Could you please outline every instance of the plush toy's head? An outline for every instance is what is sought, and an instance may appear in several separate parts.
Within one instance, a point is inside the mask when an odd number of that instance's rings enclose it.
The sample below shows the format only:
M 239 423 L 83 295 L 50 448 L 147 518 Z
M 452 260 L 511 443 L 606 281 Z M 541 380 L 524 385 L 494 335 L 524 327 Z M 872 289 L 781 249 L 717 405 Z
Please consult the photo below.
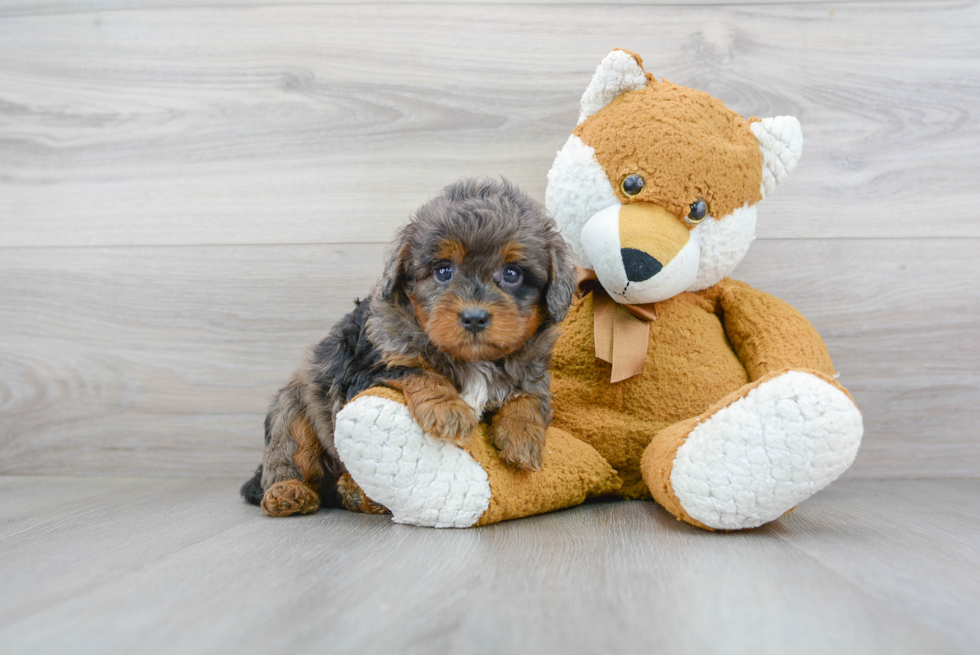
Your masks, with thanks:
M 593 269 L 604 289 L 619 303 L 638 304 L 663 301 L 684 291 L 695 291 L 710 287 L 729 274 L 744 257 L 755 234 L 756 204 L 772 191 L 797 164 L 803 146 L 799 122 L 791 116 L 746 121 L 709 94 L 658 80 L 644 70 L 639 55 L 616 49 L 602 60 L 581 100 L 579 122 L 549 171 L 546 204 L 582 266 Z

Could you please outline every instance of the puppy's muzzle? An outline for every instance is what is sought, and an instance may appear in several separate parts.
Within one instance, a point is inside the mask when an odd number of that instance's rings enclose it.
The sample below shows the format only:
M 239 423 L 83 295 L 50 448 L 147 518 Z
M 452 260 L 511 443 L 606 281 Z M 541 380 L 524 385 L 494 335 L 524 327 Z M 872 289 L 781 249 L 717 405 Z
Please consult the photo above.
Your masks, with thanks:
M 491 321 L 491 314 L 485 309 L 477 307 L 475 308 L 468 308 L 461 311 L 459 315 L 462 326 L 468 331 L 474 334 L 481 332 L 488 327 Z

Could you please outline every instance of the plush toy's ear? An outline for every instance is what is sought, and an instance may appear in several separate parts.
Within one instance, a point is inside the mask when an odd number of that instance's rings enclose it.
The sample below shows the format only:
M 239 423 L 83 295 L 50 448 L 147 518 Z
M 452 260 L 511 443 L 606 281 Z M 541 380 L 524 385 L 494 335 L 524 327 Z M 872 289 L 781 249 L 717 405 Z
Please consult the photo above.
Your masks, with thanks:
M 757 138 L 763 157 L 763 170 L 762 193 L 763 197 L 769 196 L 796 166 L 802 153 L 803 137 L 799 121 L 793 116 L 780 116 L 752 122 L 751 129 Z
M 642 65 L 642 59 L 634 53 L 619 49 L 612 51 L 601 61 L 581 99 L 580 112 L 578 125 L 610 103 L 614 98 L 627 91 L 642 89 L 646 85 L 649 78 Z
M 550 323 L 558 323 L 564 319 L 568 311 L 576 289 L 576 280 L 571 250 L 560 235 L 555 235 L 555 242 L 549 247 L 551 260 L 549 280 L 545 296 L 545 305 Z
M 381 300 L 386 302 L 390 301 L 395 293 L 403 288 L 405 283 L 411 249 L 411 242 L 414 235 L 414 224 L 410 223 L 399 229 L 395 237 L 386 250 L 385 259 L 387 263 L 384 271 L 378 283 L 378 290 Z

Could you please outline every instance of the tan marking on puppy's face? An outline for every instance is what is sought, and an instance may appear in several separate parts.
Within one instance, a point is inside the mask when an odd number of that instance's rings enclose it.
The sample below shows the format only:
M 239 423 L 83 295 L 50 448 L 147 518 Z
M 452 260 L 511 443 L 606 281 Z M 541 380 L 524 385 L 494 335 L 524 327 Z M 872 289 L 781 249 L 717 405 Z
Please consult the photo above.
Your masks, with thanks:
M 543 320 L 539 306 L 535 304 L 530 311 L 522 312 L 514 299 L 498 293 L 490 302 L 473 302 L 452 294 L 446 294 L 439 301 L 422 327 L 437 346 L 455 359 L 465 361 L 480 361 L 500 359 L 516 351 L 537 331 Z M 483 308 L 490 314 L 490 321 L 485 330 L 474 334 L 465 329 L 459 317 L 465 309 Z
M 758 142 L 745 120 L 707 93 L 665 82 L 652 81 L 643 89 L 623 93 L 576 128 L 573 133 L 591 148 L 622 203 L 649 202 L 662 207 L 679 219 L 690 213 L 690 205 L 700 198 L 707 202 L 709 215 L 722 219 L 738 207 L 761 200 L 762 158 Z M 624 192 L 621 184 L 629 175 L 640 175 L 644 183 L 642 190 L 631 197 Z
M 458 239 L 452 238 L 442 239 L 438 244 L 434 252 L 434 260 L 444 260 L 458 264 L 464 260 L 466 256 L 466 248 Z
M 416 321 L 438 348 L 455 359 L 465 361 L 496 360 L 514 353 L 535 334 L 547 316 L 547 300 L 545 290 L 551 281 L 552 255 L 550 250 L 539 251 L 529 247 L 517 236 L 519 229 L 514 229 L 512 238 L 498 238 L 489 229 L 486 234 L 468 235 L 472 243 L 464 237 L 443 238 L 435 242 L 428 263 L 417 267 L 411 290 L 407 293 Z M 464 325 L 464 311 L 484 311 L 488 320 L 483 329 L 471 330 Z
M 499 256 L 500 260 L 506 263 L 516 263 L 522 261 L 526 255 L 524 246 L 517 242 L 510 242 L 501 247 Z
M 548 326 L 564 319 L 575 289 L 569 250 L 542 206 L 504 184 L 505 194 L 492 195 L 487 191 L 496 185 L 479 184 L 473 198 L 443 197 L 435 199 L 400 234 L 399 247 L 391 246 L 401 259 L 385 268 L 378 300 L 394 302 L 403 317 L 407 311 L 436 348 L 454 358 L 470 361 L 498 359 L 514 353 Z M 403 327 L 397 340 L 402 341 L 411 337 Z M 414 352 L 415 344 L 402 348 L 402 352 Z M 419 334 L 418 346 L 426 346 L 426 340 Z

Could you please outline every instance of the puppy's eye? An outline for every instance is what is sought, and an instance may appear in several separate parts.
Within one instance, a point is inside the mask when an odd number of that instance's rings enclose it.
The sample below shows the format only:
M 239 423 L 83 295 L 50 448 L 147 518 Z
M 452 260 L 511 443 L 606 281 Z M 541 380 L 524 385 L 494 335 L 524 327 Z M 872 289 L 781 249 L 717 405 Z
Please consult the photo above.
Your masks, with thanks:
M 501 279 L 503 284 L 507 286 L 517 286 L 521 284 L 523 280 L 523 275 L 521 269 L 515 266 L 509 265 L 504 268 Z
M 452 265 L 448 264 L 439 264 L 434 271 L 434 276 L 437 281 L 443 283 L 449 282 L 453 278 L 454 272 Z
M 700 198 L 690 205 L 690 211 L 688 215 L 685 219 L 688 223 L 695 224 L 701 222 L 706 216 L 708 212 L 707 202 Z
M 640 176 L 636 174 L 631 174 L 623 179 L 621 186 L 622 192 L 627 196 L 634 196 L 640 193 L 644 187 L 645 183 L 644 179 Z

